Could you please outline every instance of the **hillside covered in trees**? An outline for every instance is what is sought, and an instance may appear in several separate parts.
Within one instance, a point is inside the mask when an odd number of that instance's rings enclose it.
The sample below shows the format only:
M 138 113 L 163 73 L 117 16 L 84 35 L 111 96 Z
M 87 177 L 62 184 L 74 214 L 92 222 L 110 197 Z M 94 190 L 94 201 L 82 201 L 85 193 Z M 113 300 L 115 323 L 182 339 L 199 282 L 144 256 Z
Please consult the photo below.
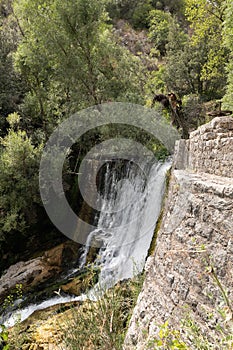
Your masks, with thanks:
M 193 130 L 212 116 L 207 113 L 213 110 L 218 114 L 219 108 L 233 110 L 233 4 L 231 0 L 74 0 L 67 1 L 55 0 L 0 0 L 0 183 L 0 253 L 1 257 L 0 270 L 4 269 L 24 255 L 30 255 L 32 247 L 38 250 L 51 239 L 62 240 L 47 218 L 40 199 L 38 181 L 38 168 L 43 147 L 56 126 L 75 112 L 97 104 L 116 101 L 135 103 L 158 109 L 169 124 L 172 114 L 158 102 L 152 103 L 155 95 L 174 93 L 182 103 L 182 111 L 187 131 Z M 90 147 L 105 138 L 107 130 L 85 135 L 72 151 L 82 157 Z M 69 158 L 68 167 L 72 167 L 72 157 Z M 72 199 L 72 190 L 67 194 Z M 67 182 L 72 181 L 67 174 Z

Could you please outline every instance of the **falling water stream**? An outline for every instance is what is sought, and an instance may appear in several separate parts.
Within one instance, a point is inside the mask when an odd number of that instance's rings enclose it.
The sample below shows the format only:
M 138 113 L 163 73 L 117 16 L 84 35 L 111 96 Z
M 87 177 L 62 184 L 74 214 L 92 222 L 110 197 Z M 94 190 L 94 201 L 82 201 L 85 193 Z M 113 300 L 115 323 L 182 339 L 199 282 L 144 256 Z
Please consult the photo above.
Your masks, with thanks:
M 111 287 L 119 281 L 130 278 L 142 271 L 144 266 L 153 235 L 155 227 L 161 208 L 165 185 L 165 176 L 167 171 L 171 165 L 171 161 L 163 162 L 154 162 L 153 164 L 145 162 L 144 166 L 138 167 L 129 162 L 124 165 L 123 175 L 119 177 L 119 166 L 115 168 L 107 164 L 104 179 L 101 190 L 101 194 L 104 199 L 96 227 L 89 235 L 84 249 L 83 250 L 79 268 L 85 266 L 89 250 L 91 246 L 96 245 L 99 249 L 95 264 L 100 270 L 98 282 L 88 294 L 74 297 L 68 296 L 57 296 L 47 300 L 39 304 L 32 304 L 12 315 L 5 321 L 5 326 L 12 326 L 18 318 L 22 321 L 29 317 L 34 311 L 43 309 L 53 305 L 74 301 L 84 300 L 88 298 L 96 300 L 103 290 Z

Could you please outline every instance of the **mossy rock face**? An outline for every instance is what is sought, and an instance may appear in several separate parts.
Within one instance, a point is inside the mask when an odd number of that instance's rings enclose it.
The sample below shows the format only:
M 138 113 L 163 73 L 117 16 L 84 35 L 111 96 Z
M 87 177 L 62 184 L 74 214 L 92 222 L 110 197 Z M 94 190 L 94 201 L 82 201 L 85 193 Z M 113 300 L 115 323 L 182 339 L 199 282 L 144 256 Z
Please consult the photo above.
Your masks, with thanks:
M 168 170 L 166 174 L 165 191 L 162 203 L 160 214 L 157 220 L 156 227 L 155 225 L 154 233 L 150 246 L 147 257 L 151 256 L 154 252 L 156 247 L 157 236 L 159 232 L 162 225 L 164 215 L 164 211 L 168 194 L 169 186 L 171 178 L 171 167 L 170 170 Z
M 72 281 L 66 284 L 61 286 L 61 288 L 63 292 L 75 295 L 80 295 L 81 293 L 82 287 L 82 283 L 79 278 L 74 278 Z
M 61 338 L 60 336 L 64 327 L 64 325 L 68 320 L 72 318 L 72 315 L 75 309 L 80 307 L 83 302 L 71 302 L 73 303 L 60 304 L 49 307 L 43 310 L 38 310 L 33 313 L 28 319 L 19 324 L 17 324 L 9 330 L 10 350 L 16 349 L 27 350 L 61 350 L 61 343 L 60 345 Z
M 63 348 L 62 341 L 64 334 L 70 326 L 74 327 L 74 322 L 75 316 L 78 312 L 86 314 L 93 311 L 93 307 L 90 306 L 90 300 L 85 302 L 75 302 L 57 305 L 48 308 L 43 310 L 39 310 L 35 312 L 25 321 L 13 327 L 9 330 L 10 350 L 20 349 L 21 350 L 60 350 Z
M 93 246 L 91 246 L 87 255 L 86 263 L 87 265 L 89 264 L 93 264 L 98 255 L 99 251 L 100 248 Z
M 26 261 L 22 261 L 10 267 L 7 271 L 0 279 L 0 305 L 10 294 L 14 299 L 17 298 L 15 291 L 17 286 L 21 286 L 21 291 L 24 296 L 28 296 L 27 298 L 28 302 L 38 302 L 40 294 L 45 294 L 47 290 L 49 294 L 45 297 L 49 297 L 57 287 L 52 287 L 59 282 L 61 274 L 76 264 L 80 256 L 80 245 L 71 241 L 67 241 L 43 253 L 42 256 Z
M 74 278 L 72 281 L 61 286 L 61 290 L 66 293 L 70 294 L 77 295 L 77 296 L 88 291 L 91 287 L 93 287 L 96 282 L 97 284 L 98 278 L 98 274 L 99 270 L 97 269 L 90 269 L 92 270 L 88 270 L 79 276 Z

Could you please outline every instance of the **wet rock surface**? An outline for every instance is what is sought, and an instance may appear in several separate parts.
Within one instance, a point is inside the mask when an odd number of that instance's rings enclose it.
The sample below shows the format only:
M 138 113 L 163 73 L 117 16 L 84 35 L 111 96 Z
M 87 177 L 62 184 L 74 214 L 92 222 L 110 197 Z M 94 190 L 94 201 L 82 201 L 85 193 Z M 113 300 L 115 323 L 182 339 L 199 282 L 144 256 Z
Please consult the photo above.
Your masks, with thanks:
M 16 345 L 18 349 L 27 350 L 60 350 L 63 348 L 62 339 L 62 334 L 66 328 L 70 326 L 72 322 L 73 314 L 77 308 L 80 308 L 82 304 L 81 302 L 74 302 L 68 303 L 59 305 L 59 304 L 46 309 L 34 312 L 30 317 L 19 325 L 9 329 L 9 337 L 12 346 Z
M 2 303 L 5 297 L 6 297 L 14 291 L 17 285 L 22 285 L 22 293 L 27 292 L 32 290 L 52 279 L 53 281 L 63 271 L 73 266 L 77 261 L 80 256 L 80 245 L 74 242 L 68 241 L 43 253 L 40 257 L 25 262 L 23 261 L 19 262 L 14 265 L 12 265 L 0 279 L 0 300 Z

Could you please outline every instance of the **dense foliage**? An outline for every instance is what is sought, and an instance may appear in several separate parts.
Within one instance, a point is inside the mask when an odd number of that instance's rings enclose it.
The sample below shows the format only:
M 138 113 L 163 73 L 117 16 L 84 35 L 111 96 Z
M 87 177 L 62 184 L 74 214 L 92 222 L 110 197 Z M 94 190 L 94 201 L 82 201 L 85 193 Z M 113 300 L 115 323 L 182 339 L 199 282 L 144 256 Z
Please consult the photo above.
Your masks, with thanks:
M 226 107 L 232 109 L 233 107 L 233 35 L 232 37 L 233 29 L 233 5 L 232 1 L 228 0 L 226 2 L 225 10 L 224 15 L 225 13 L 224 20 L 225 18 L 223 35 L 225 46 L 229 49 L 230 53 L 230 59 L 227 65 L 227 73 L 228 80 L 226 94 L 223 99 L 225 103 Z
M 193 129 L 202 122 L 203 102 L 222 99 L 227 108 L 233 108 L 233 42 L 232 38 L 233 24 L 233 5 L 231 0 L 181 0 L 177 1 L 133 0 L 71 0 L 67 2 L 60 0 L 0 0 L 0 194 L 0 249 L 10 233 L 29 235 L 31 226 L 36 223 L 40 206 L 38 186 L 38 168 L 42 147 L 55 127 L 71 114 L 86 107 L 110 101 L 130 102 L 150 105 L 154 94 L 174 92 L 179 98 L 183 99 L 183 112 L 189 129 Z M 90 143 L 100 142 L 100 135 L 97 131 L 90 138 L 84 139 L 75 147 L 73 152 L 86 152 Z M 169 119 L 169 112 L 161 111 L 165 118 Z M 162 110 L 158 104 L 153 107 Z

